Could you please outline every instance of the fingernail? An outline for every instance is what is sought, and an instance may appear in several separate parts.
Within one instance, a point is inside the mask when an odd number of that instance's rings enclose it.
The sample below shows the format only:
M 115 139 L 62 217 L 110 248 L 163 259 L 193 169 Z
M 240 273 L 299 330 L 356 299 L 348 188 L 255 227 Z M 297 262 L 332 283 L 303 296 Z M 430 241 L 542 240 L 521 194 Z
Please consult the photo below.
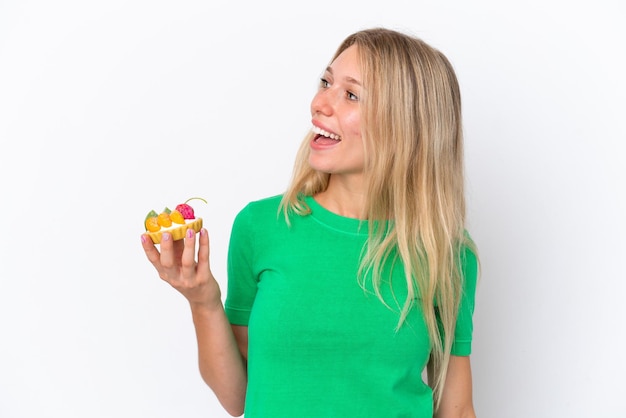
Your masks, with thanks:
M 146 243 L 147 242 L 147 238 L 146 235 L 141 235 L 141 240 L 142 244 Z
M 169 233 L 162 233 L 162 241 L 167 241 L 171 238 L 170 237 Z
M 188 228 L 190 229 L 187 229 L 186 234 L 188 238 L 190 238 L 194 236 L 194 230 L 192 228 Z

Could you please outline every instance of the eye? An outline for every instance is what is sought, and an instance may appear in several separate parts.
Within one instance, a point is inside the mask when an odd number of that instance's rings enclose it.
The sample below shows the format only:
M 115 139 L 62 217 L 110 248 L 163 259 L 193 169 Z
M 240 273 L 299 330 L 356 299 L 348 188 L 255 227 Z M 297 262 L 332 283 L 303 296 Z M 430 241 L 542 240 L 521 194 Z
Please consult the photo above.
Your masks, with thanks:
M 359 97 L 355 94 L 349 91 L 347 91 L 346 94 L 347 98 L 352 101 L 359 101 Z
M 322 77 L 320 80 L 319 87 L 322 88 L 328 88 L 330 86 L 330 82 L 326 79 Z

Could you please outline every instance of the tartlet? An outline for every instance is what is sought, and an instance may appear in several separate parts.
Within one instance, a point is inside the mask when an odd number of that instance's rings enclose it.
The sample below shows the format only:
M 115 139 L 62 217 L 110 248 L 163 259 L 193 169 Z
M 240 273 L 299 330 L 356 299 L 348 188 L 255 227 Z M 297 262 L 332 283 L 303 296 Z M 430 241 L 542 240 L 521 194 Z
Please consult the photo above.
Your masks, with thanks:
M 162 234 L 165 232 L 169 233 L 174 241 L 179 240 L 184 238 L 186 233 L 189 228 L 193 229 L 197 233 L 201 230 L 203 223 L 202 218 L 197 218 L 183 224 L 179 225 L 174 225 L 169 228 L 162 228 L 161 230 L 154 232 L 146 231 L 146 234 L 149 235 L 153 242 L 153 243 L 158 244 L 162 241 Z
M 148 213 L 144 221 L 145 230 L 145 234 L 149 235 L 154 244 L 160 244 L 164 232 L 171 234 L 172 240 L 179 240 L 184 238 L 188 230 L 191 229 L 196 233 L 200 231 L 203 225 L 203 221 L 201 217 L 196 218 L 194 210 L 188 203 L 191 200 L 197 199 L 207 203 L 203 198 L 193 197 L 182 203 L 177 205 L 175 209 L 171 211 L 167 206 L 159 213 L 153 210 Z

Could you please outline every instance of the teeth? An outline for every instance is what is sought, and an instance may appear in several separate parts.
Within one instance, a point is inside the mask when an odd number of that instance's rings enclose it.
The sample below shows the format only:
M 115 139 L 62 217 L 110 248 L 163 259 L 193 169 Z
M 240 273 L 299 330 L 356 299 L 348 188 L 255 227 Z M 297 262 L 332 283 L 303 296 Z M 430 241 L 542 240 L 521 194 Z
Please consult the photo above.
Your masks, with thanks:
M 341 137 L 342 136 L 331 133 L 328 132 L 315 126 L 312 129 L 313 132 L 320 135 L 330 138 L 334 140 L 341 140 Z

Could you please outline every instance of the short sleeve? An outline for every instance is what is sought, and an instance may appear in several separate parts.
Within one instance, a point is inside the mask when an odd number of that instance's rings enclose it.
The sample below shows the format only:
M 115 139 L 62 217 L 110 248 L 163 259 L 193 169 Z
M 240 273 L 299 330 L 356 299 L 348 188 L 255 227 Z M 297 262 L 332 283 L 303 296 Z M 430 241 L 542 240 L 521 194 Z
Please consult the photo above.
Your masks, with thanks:
M 248 205 L 236 217 L 232 226 L 227 259 L 227 270 L 228 278 L 227 295 L 225 303 L 225 312 L 231 324 L 236 325 L 248 325 L 249 318 L 257 291 L 258 280 L 254 271 L 254 230 L 252 226 L 250 211 Z
M 476 255 L 471 249 L 466 247 L 461 255 L 461 269 L 463 280 L 463 291 L 460 302 L 455 331 L 455 336 L 451 351 L 451 355 L 462 356 L 467 356 L 471 354 L 471 347 L 473 332 L 473 316 L 475 304 L 475 297 L 478 274 L 478 261 Z

